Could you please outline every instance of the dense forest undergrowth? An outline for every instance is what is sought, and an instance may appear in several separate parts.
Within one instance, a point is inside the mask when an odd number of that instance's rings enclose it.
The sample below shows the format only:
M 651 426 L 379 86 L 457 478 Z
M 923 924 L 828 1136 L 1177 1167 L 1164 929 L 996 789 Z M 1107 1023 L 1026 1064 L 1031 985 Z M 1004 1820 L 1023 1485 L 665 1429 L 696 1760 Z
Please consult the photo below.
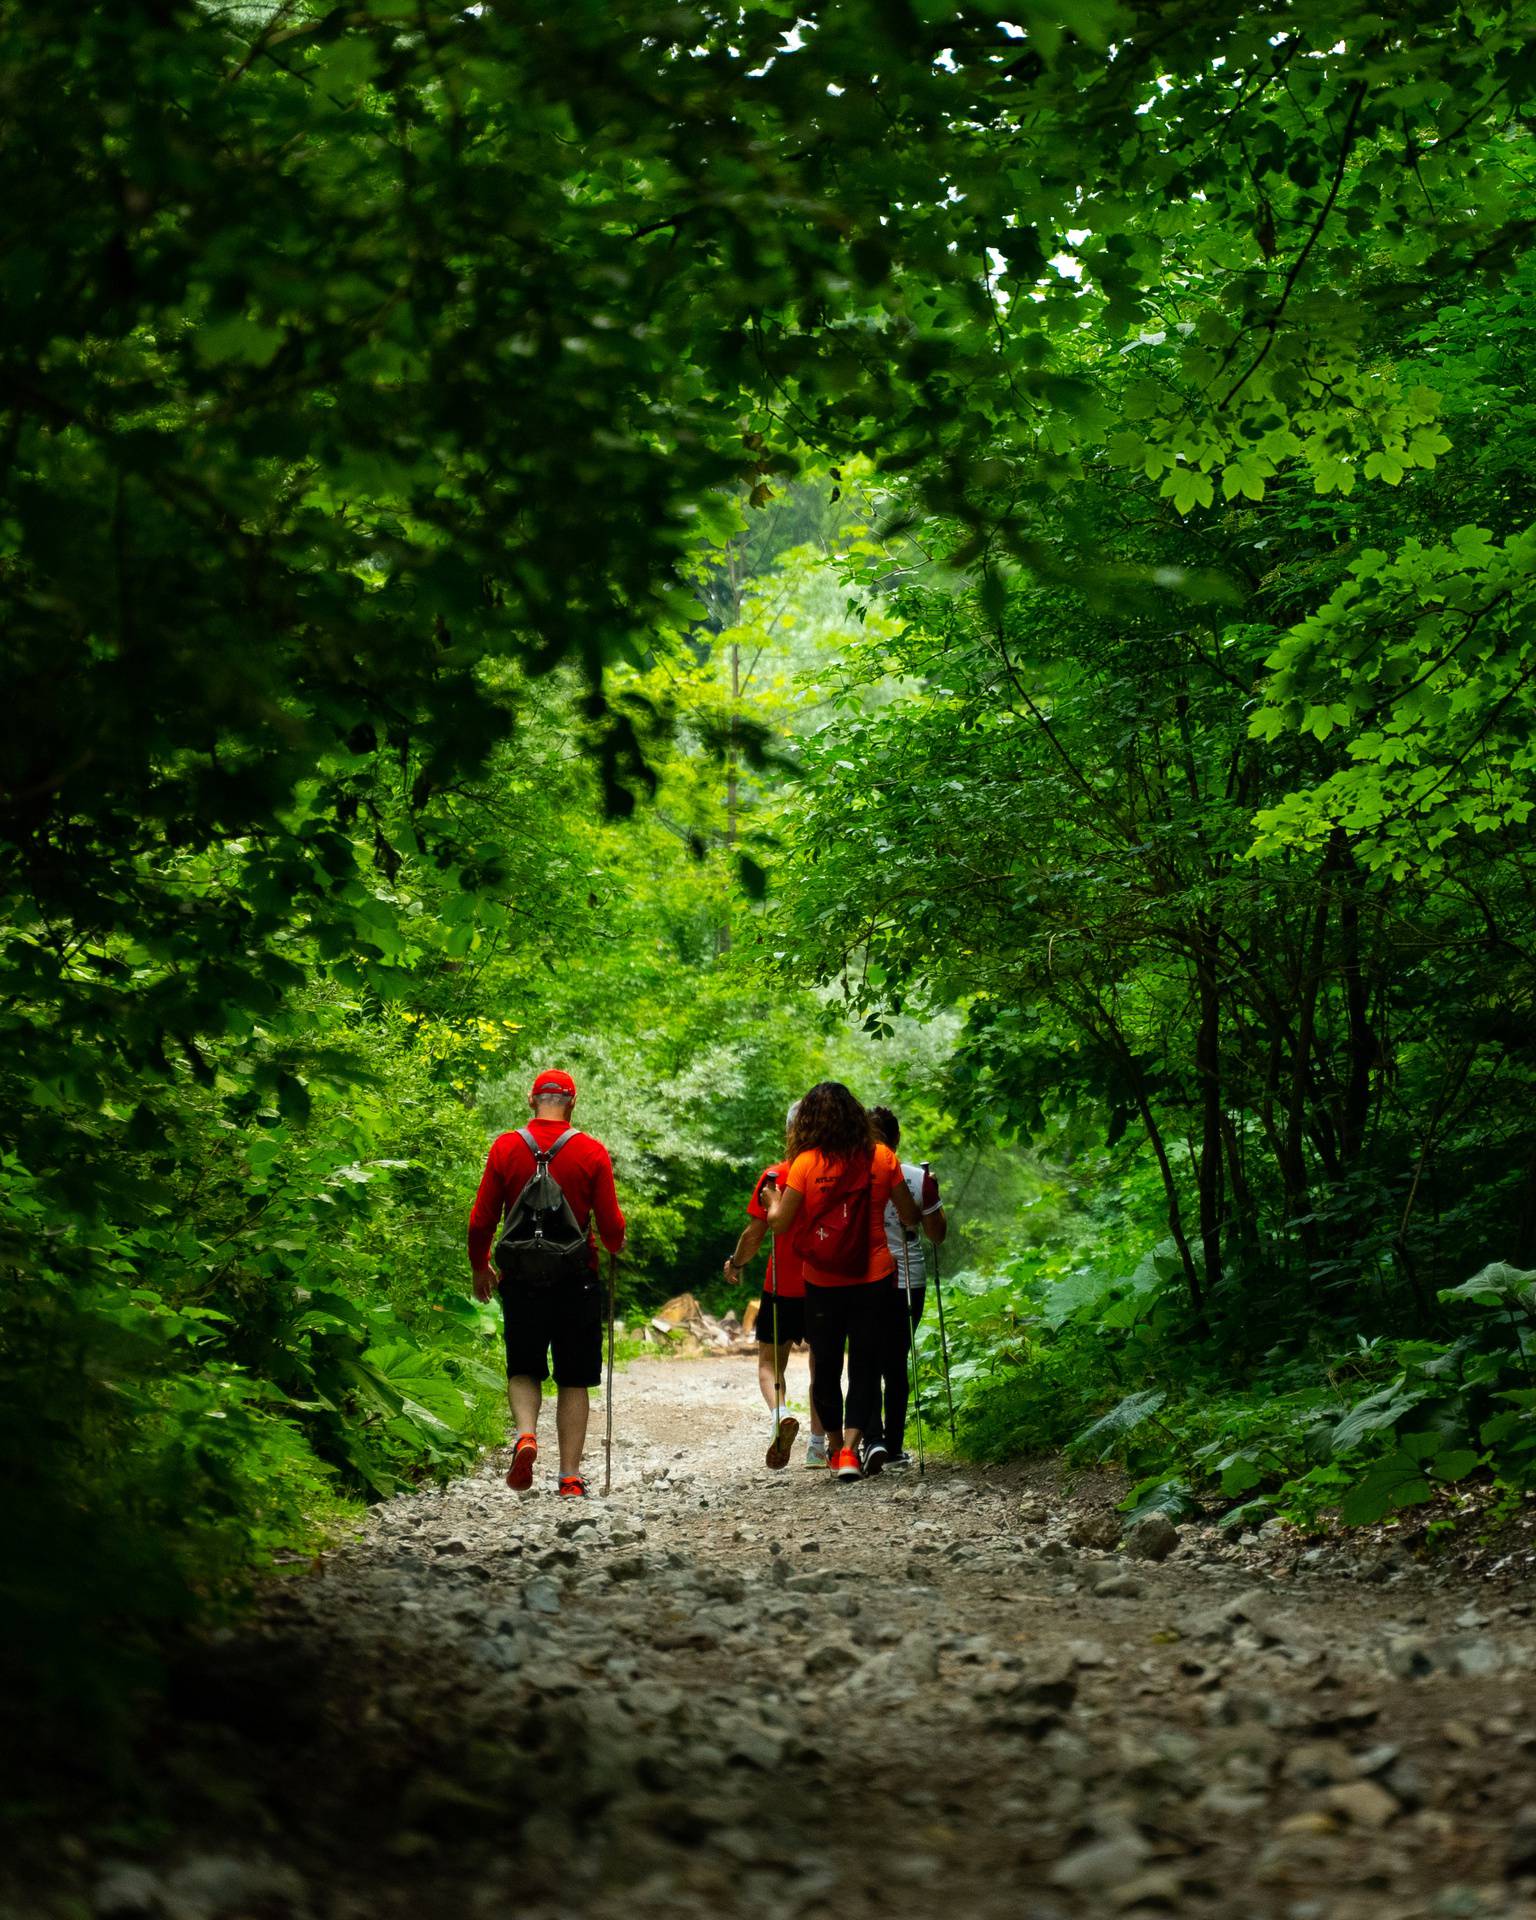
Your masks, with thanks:
M 168 1634 L 237 1606 L 254 1576 L 346 1526 L 360 1502 L 463 1467 L 502 1430 L 496 1318 L 467 1295 L 463 1223 L 488 1138 L 520 1119 L 532 1070 L 566 1065 L 615 1160 L 630 1227 L 621 1308 L 710 1287 L 791 1098 L 829 1072 L 899 1108 L 910 1147 L 940 1168 L 957 1235 L 944 1254 L 959 1448 L 988 1457 L 1057 1446 L 1131 1468 L 1134 1506 L 1332 1525 L 1423 1513 L 1429 1545 L 1466 1510 L 1487 1526 L 1536 1479 L 1536 1145 L 1532 787 L 1536 710 L 1530 6 L 1510 0 L 1398 8 L 1033 5 L 1007 25 L 950 6 L 566 10 L 190 5 L 36 6 L 0 19 L 7 230 L 0 547 L 9 693 L 0 721 L 0 1422 L 6 1462 L 0 1632 L 9 1698 L 127 1712 Z

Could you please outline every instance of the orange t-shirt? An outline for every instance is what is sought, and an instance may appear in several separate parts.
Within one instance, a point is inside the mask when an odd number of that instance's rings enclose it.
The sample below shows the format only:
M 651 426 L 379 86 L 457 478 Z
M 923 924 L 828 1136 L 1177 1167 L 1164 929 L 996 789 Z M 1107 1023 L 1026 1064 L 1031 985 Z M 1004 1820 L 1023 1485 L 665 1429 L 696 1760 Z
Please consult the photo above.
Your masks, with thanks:
M 804 1282 L 800 1259 L 789 1244 L 793 1229 L 788 1233 L 770 1237 L 770 1256 L 763 1291 L 769 1295 L 777 1293 L 783 1299 L 804 1298 Z M 765 1188 L 770 1176 L 782 1188 L 787 1163 L 779 1162 L 764 1171 L 757 1183 L 747 1209 L 750 1218 L 764 1222 L 768 1219 Z
M 897 1154 L 881 1143 L 873 1148 L 870 1176 L 870 1242 L 867 1266 L 862 1279 L 820 1270 L 808 1259 L 801 1258 L 805 1281 L 819 1286 L 842 1286 L 867 1284 L 888 1279 L 895 1270 L 884 1232 L 884 1211 L 894 1189 L 904 1182 Z M 802 1194 L 802 1209 L 818 1196 L 829 1193 L 845 1175 L 846 1160 L 831 1159 L 815 1149 L 798 1154 L 789 1166 L 784 1188 Z

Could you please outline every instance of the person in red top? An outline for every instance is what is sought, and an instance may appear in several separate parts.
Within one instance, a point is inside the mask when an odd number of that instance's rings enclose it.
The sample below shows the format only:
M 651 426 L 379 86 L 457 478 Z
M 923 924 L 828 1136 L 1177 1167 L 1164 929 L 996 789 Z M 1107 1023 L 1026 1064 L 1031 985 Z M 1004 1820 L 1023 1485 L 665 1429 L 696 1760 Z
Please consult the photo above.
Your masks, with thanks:
M 884 1449 L 872 1446 L 861 1466 L 858 1443 L 867 1427 L 879 1432 L 882 1305 L 895 1268 L 885 1236 L 884 1215 L 888 1201 L 906 1225 L 916 1227 L 920 1217 L 893 1151 L 877 1141 L 869 1114 L 842 1083 L 822 1082 L 800 1101 L 789 1130 L 789 1165 L 784 1184 L 768 1206 L 770 1229 L 781 1239 L 792 1232 L 806 1287 L 806 1322 L 814 1370 L 813 1396 L 827 1432 L 832 1474 L 843 1483 L 880 1471 Z M 846 1423 L 842 1381 L 845 1348 L 848 1365 Z
M 765 1458 L 769 1469 L 782 1469 L 789 1461 L 800 1424 L 787 1410 L 785 1376 L 792 1345 L 805 1339 L 805 1285 L 798 1258 L 786 1238 L 772 1244 L 756 1322 L 759 1382 L 763 1397 L 774 1416 L 774 1433 Z M 768 1203 L 785 1178 L 789 1163 L 783 1160 L 761 1173 L 748 1203 L 748 1224 L 743 1228 L 732 1256 L 724 1262 L 725 1278 L 738 1285 L 768 1232 Z M 825 1432 L 815 1406 L 813 1370 L 812 1379 L 811 1435 L 805 1465 L 823 1468 L 827 1463 Z M 790 1107 L 786 1128 L 793 1120 L 796 1108 Z
M 537 1427 L 551 1355 L 557 1390 L 556 1423 L 560 1460 L 559 1494 L 580 1497 L 587 1492 L 580 1470 L 589 1416 L 589 1391 L 602 1380 L 603 1293 L 598 1274 L 597 1235 L 611 1254 L 622 1249 L 626 1222 L 617 1202 L 611 1158 L 601 1142 L 569 1127 L 577 1095 L 575 1082 L 567 1072 L 539 1073 L 530 1092 L 531 1123 L 524 1131 L 502 1133 L 492 1145 L 468 1223 L 468 1249 L 475 1299 L 485 1302 L 501 1292 L 510 1408 L 517 1428 L 508 1485 L 520 1493 L 530 1490 L 537 1453 Z M 492 1263 L 492 1246 L 501 1225 L 538 1169 L 530 1142 L 549 1157 L 547 1167 L 574 1219 L 577 1232 L 587 1231 L 586 1253 L 577 1252 L 551 1285 L 531 1280 L 509 1259 L 505 1279 Z

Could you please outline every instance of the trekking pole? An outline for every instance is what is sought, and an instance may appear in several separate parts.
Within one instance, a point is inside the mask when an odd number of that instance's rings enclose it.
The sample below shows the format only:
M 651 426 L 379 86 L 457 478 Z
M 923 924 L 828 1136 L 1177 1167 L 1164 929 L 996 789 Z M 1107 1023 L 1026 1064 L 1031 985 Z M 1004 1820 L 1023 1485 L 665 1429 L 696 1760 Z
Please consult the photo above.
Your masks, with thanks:
M 780 1380 L 780 1275 L 778 1259 L 778 1241 L 768 1248 L 768 1270 L 764 1276 L 764 1283 L 770 1290 L 768 1297 L 774 1304 L 774 1446 L 780 1445 L 780 1408 L 789 1389 L 789 1380 Z
M 942 1290 L 940 1280 L 938 1242 L 932 1242 L 934 1257 L 934 1279 L 937 1304 L 942 1360 L 948 1408 L 948 1420 L 952 1443 L 957 1445 L 955 1417 L 953 1401 Z
M 910 1265 L 908 1260 L 906 1271 L 908 1284 L 904 1307 L 909 1327 L 909 1369 L 911 1385 L 911 1405 L 916 1423 L 920 1480 L 925 1477 L 925 1444 L 921 1406 L 917 1343 L 918 1327 L 912 1313 L 912 1295 L 910 1287 Z
M 605 1395 L 605 1410 L 606 1422 L 604 1496 L 609 1496 L 611 1489 L 613 1423 L 613 1394 L 615 1330 L 616 1272 L 616 1255 L 609 1250 L 608 1259 L 607 1357 L 607 1381 Z

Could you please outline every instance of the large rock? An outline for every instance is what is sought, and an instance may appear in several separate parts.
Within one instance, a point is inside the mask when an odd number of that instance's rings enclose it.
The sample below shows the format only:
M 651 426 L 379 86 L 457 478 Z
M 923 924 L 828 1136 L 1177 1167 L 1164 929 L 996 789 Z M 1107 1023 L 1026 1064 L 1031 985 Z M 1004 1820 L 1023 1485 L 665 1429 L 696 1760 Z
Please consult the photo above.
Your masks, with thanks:
M 1160 1562 L 1165 1559 L 1178 1547 L 1180 1538 L 1178 1530 L 1165 1514 L 1152 1514 L 1137 1522 L 1125 1532 L 1125 1550 L 1132 1557 Z
M 1069 1538 L 1072 1544 L 1081 1548 L 1093 1548 L 1109 1551 L 1120 1542 L 1123 1528 L 1119 1516 L 1111 1512 L 1097 1511 L 1081 1515 L 1074 1519 L 1069 1528 Z

